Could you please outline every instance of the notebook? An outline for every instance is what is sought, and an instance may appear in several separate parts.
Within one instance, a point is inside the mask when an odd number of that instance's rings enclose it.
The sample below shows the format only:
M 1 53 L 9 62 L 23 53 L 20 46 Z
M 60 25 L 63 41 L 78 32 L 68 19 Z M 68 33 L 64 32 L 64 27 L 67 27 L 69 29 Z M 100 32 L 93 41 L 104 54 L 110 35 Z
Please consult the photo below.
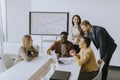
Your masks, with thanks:
M 61 71 L 55 70 L 55 71 L 50 78 L 50 80 L 69 80 L 69 78 L 71 74 L 71 72 L 65 71 Z

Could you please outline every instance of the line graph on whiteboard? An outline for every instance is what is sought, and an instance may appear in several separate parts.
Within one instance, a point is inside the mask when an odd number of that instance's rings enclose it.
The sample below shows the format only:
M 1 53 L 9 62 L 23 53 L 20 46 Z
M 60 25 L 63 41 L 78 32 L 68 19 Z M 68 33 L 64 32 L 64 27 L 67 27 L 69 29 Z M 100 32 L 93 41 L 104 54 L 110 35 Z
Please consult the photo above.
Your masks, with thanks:
M 30 34 L 31 34 L 46 35 L 44 34 L 49 35 L 58 35 L 63 31 L 69 32 L 68 31 L 68 13 L 63 12 L 65 13 L 59 12 L 61 13 L 55 12 L 31 12 L 30 15 Z

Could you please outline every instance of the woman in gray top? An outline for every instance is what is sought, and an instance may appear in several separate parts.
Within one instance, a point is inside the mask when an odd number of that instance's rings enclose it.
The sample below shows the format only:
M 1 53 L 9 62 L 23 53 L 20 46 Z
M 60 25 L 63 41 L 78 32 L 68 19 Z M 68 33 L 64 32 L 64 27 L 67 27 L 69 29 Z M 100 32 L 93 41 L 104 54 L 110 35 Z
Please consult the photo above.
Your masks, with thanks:
M 37 57 L 39 53 L 38 52 L 33 46 L 33 45 L 32 41 L 33 43 L 32 38 L 30 35 L 25 35 L 23 38 L 23 46 L 21 46 L 20 50 L 19 48 L 19 53 L 17 59 L 15 60 L 15 64 L 23 60 L 27 61 L 27 62 L 31 61 L 34 57 Z

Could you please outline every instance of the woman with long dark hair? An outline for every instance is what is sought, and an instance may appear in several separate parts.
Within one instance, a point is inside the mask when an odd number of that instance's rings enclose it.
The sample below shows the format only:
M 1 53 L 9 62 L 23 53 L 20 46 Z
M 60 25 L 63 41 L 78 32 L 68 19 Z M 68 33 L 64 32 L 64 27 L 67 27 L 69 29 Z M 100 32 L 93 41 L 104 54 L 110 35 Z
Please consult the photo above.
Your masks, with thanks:
M 81 19 L 79 15 L 74 15 L 72 18 L 72 24 L 71 31 L 73 43 L 74 44 L 74 48 L 78 54 L 80 50 L 80 49 L 78 45 L 78 43 L 80 39 L 83 35 L 83 32 L 80 26 L 81 22 Z

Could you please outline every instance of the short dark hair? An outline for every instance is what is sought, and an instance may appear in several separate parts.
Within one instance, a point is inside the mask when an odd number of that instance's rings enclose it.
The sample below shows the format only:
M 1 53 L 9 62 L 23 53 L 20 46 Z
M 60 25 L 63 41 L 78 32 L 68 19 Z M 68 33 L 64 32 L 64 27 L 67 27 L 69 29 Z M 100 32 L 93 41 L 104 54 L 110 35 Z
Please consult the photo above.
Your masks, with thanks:
M 61 31 L 61 36 L 63 34 L 68 36 L 68 33 L 64 31 L 62 33 Z
M 91 39 L 87 37 L 83 37 L 84 40 L 87 46 L 88 47 L 89 47 L 91 43 Z

